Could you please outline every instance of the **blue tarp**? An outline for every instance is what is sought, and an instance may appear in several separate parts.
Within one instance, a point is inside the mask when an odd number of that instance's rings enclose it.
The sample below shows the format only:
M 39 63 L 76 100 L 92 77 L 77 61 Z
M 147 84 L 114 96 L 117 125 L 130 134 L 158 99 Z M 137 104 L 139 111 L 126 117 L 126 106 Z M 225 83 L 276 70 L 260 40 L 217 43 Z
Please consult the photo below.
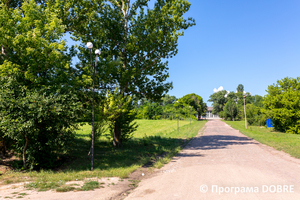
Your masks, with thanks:
M 266 119 L 268 120 L 266 122 L 267 128 L 272 128 L 273 126 L 273 124 L 272 119 L 268 118 L 270 119 Z

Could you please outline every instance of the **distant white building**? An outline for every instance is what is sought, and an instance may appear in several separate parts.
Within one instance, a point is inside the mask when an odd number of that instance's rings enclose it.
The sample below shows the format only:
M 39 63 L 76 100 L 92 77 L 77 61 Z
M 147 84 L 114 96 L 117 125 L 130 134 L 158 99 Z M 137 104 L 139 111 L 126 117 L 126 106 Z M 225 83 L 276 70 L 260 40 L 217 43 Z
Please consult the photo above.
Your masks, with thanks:
M 212 114 L 213 107 L 207 107 L 207 111 L 205 116 L 202 116 L 202 118 L 207 119 L 220 119 L 217 113 L 217 115 Z

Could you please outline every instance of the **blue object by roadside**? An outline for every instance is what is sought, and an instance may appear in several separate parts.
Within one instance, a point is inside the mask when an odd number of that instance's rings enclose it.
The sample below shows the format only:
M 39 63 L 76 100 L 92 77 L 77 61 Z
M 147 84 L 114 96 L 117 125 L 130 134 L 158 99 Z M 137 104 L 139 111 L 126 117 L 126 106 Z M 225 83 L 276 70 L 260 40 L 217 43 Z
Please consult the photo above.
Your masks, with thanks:
M 272 128 L 273 127 L 273 123 L 271 119 L 269 119 L 271 118 L 267 119 L 266 123 L 267 127 L 268 128 Z

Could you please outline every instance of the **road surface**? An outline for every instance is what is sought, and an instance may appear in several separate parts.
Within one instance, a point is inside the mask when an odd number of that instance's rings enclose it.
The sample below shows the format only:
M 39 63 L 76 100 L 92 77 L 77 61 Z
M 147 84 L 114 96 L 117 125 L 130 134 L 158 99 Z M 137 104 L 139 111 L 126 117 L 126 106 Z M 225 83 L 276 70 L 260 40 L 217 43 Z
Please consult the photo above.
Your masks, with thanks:
M 284 153 L 250 139 L 231 127 L 219 120 L 210 120 L 206 125 L 203 135 L 197 137 L 190 142 L 183 151 L 168 164 L 163 167 L 156 175 L 148 179 L 142 180 L 137 188 L 129 194 L 126 200 L 134 200 L 138 199 L 147 200 L 209 200 L 217 199 L 244 200 L 275 200 L 280 199 L 285 200 L 300 199 L 300 161 Z

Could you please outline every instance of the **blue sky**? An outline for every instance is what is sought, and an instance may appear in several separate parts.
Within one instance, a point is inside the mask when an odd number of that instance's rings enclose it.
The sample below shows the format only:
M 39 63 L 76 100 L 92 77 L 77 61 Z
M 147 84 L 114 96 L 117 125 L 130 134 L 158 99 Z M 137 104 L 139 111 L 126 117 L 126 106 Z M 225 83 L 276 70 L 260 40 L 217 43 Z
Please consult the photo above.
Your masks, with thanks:
M 210 105 L 212 104 L 207 101 L 215 88 L 222 86 L 225 90 L 236 91 L 238 84 L 243 84 L 246 92 L 263 96 L 266 94 L 266 90 L 268 86 L 285 77 L 296 77 L 300 75 L 300 0 L 295 0 L 189 0 L 191 7 L 189 11 L 185 15 L 185 17 L 193 17 L 196 21 L 196 26 L 192 27 L 185 31 L 185 35 L 179 39 L 179 52 L 176 56 L 169 60 L 170 76 L 168 80 L 173 82 L 174 88 L 168 93 L 179 98 L 190 93 L 195 93 L 199 95 Z M 148 5 L 153 6 L 153 0 Z
M 223 86 L 224 90 L 236 91 L 238 84 L 243 84 L 246 92 L 251 92 L 251 94 L 265 95 L 268 86 L 285 77 L 296 77 L 300 75 L 300 0 L 249 0 L 245 1 L 239 0 L 190 0 L 191 4 L 190 11 L 184 16 L 193 17 L 196 21 L 196 26 L 190 28 L 186 31 L 184 36 L 179 39 L 179 53 L 173 58 L 169 60 L 170 76 L 169 81 L 173 81 L 174 89 L 168 93 L 177 97 L 181 97 L 190 93 L 195 93 L 203 97 L 206 103 L 214 89 Z

